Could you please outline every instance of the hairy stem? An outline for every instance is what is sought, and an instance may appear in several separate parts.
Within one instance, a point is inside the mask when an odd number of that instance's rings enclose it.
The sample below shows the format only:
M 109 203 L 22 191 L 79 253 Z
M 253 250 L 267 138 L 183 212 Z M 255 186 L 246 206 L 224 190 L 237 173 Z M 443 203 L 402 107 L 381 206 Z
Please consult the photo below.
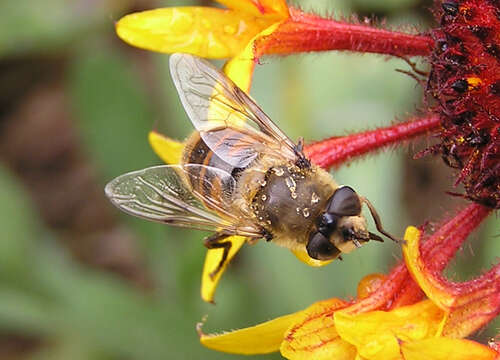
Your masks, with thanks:
M 428 133 L 435 129 L 439 126 L 440 120 L 437 115 L 431 115 L 422 118 L 412 119 L 403 123 L 399 123 L 391 126 L 340 137 L 334 137 L 311 144 L 307 145 L 304 150 L 306 154 L 312 162 L 324 168 L 329 168 L 340 164 L 349 160 L 380 149 L 384 147 L 402 142 Z
M 434 40 L 428 35 L 411 34 L 377 28 L 364 24 L 354 24 L 343 21 L 323 18 L 313 14 L 305 13 L 298 9 L 290 8 L 290 17 L 286 20 L 272 33 L 256 40 L 254 51 L 257 59 L 263 55 L 281 55 L 295 53 L 315 51 L 343 50 L 367 53 L 375 53 L 400 57 L 419 56 L 429 56 L 434 46 Z

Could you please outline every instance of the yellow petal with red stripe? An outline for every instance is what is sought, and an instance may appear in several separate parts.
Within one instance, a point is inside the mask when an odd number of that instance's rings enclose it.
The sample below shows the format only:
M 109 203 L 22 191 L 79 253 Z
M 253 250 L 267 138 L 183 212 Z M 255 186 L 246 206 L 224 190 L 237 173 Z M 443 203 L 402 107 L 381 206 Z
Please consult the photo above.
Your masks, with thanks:
M 240 10 L 252 14 L 256 16 L 272 16 L 281 18 L 289 16 L 288 7 L 285 0 L 219 0 L 215 0 L 231 9 Z
M 342 360 L 354 360 L 356 355 L 356 348 L 339 337 L 334 324 L 333 313 L 339 309 L 345 307 L 347 303 L 339 299 L 334 298 L 327 300 L 318 302 L 312 305 L 300 313 L 293 324 L 287 331 L 282 345 L 280 349 L 282 355 L 288 359 L 295 360 L 329 360 L 333 359 Z
M 425 265 L 421 256 L 419 248 L 420 238 L 420 232 L 416 227 L 411 226 L 406 229 L 404 238 L 406 243 L 403 247 L 403 253 L 406 265 L 412 276 L 427 296 L 439 307 L 444 310 L 449 310 L 454 304 L 456 300 L 455 296 L 447 292 L 435 282 L 435 278 L 426 275 Z
M 257 38 L 268 35 L 277 29 L 281 22 L 277 22 L 261 31 L 254 37 L 253 37 L 242 51 L 237 54 L 225 64 L 223 71 L 235 84 L 247 93 L 249 92 L 251 85 L 253 71 L 255 66 L 254 43 Z
M 337 311 L 334 315 L 335 326 L 341 338 L 356 347 L 360 355 L 366 359 L 381 360 L 391 360 L 400 359 L 400 342 L 418 340 L 436 336 L 439 331 L 444 316 L 444 312 L 427 299 L 413 305 L 401 307 L 388 312 L 382 311 L 374 311 L 353 315 L 343 311 Z

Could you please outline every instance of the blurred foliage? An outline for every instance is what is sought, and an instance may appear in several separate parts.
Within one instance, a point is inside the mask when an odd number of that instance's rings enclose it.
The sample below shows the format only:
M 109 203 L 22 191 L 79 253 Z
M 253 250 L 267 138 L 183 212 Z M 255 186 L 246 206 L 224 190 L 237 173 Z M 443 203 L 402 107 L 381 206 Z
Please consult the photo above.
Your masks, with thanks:
M 118 224 L 137 237 L 137 250 L 152 283 L 150 289 L 133 286 L 123 276 L 78 262 L 61 240 L 61 233 L 44 224 L 23 183 L 9 168 L 1 166 L 0 173 L 0 334 L 37 339 L 37 347 L 22 358 L 38 359 L 233 359 L 237 356 L 216 353 L 199 346 L 195 325 L 208 313 L 205 331 L 238 328 L 301 309 L 315 301 L 332 296 L 347 297 L 354 295 L 358 280 L 367 273 L 388 270 L 400 255 L 392 244 L 371 244 L 324 268 L 306 268 L 287 251 L 265 243 L 245 247 L 224 276 L 216 296 L 217 306 L 202 303 L 199 297 L 200 274 L 205 251 L 201 242 L 204 233 L 168 228 L 114 212 Z M 183 138 L 192 130 L 169 79 L 166 55 L 151 54 L 122 45 L 113 34 L 113 21 L 136 6 L 172 5 L 171 2 L 123 1 L 8 0 L 0 2 L 0 60 L 45 57 L 63 58 L 65 66 L 60 69 L 60 81 L 67 96 L 82 150 L 97 176 L 100 189 L 115 175 L 159 163 L 147 144 L 146 134 L 155 123 L 174 137 Z M 404 62 L 375 56 L 329 53 L 299 56 L 284 59 L 268 58 L 256 70 L 252 95 L 292 138 L 302 136 L 310 140 L 386 124 L 414 112 L 422 93 L 413 79 L 393 70 L 407 67 Z M 362 160 L 334 172 L 338 182 L 351 185 L 372 200 L 382 214 L 387 228 L 399 233 L 414 220 L 407 213 L 412 204 L 403 202 L 401 195 L 405 182 L 402 167 L 409 158 L 405 151 L 391 151 Z M 416 0 L 367 2 L 362 0 L 348 1 L 324 1 L 298 1 L 305 8 L 329 13 L 335 9 L 346 15 L 355 10 L 381 13 L 394 23 L 405 23 L 411 8 L 416 6 Z M 494 255 L 499 253 L 498 219 L 492 218 L 471 243 L 475 254 L 474 261 L 459 261 L 450 272 L 452 276 L 479 271 L 495 260 Z M 496 331 L 493 325 L 481 338 L 493 335 Z M 419 25 L 429 20 L 413 15 Z M 278 353 L 260 359 L 279 359 Z M 443 217 L 454 209 L 442 209 Z M 23 107 L 22 99 L 17 99 L 18 106 Z M 462 258 L 471 259 L 469 251 Z
M 9 0 L 0 2 L 0 56 L 20 55 L 35 52 L 47 54 L 62 48 L 77 45 L 79 41 L 90 33 L 97 35 L 111 30 L 113 22 L 132 2 L 128 0 L 113 0 L 91 1 L 78 0 L 74 1 L 62 0 L 47 0 L 42 3 L 31 0 Z

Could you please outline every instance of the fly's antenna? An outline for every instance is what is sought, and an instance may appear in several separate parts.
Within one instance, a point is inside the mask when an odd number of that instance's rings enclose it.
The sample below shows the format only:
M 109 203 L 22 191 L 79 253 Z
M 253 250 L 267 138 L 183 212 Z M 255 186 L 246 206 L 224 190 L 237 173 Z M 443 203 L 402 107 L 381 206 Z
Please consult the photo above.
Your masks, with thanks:
M 378 213 L 375 208 L 368 199 L 365 198 L 360 196 L 360 200 L 367 205 L 375 224 L 377 229 L 379 232 L 395 242 L 402 245 L 405 244 L 405 241 L 396 237 L 395 237 L 389 233 L 383 228 L 382 223 L 378 214 Z M 374 234 L 370 233 L 370 239 L 378 241 L 379 241 L 383 240 L 381 238 Z

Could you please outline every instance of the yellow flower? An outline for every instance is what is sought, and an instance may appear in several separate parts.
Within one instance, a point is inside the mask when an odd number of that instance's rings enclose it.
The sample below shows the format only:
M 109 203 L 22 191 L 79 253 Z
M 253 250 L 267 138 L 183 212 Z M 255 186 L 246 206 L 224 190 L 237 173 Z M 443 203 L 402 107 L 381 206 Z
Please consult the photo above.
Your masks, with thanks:
M 435 337 L 438 333 L 445 313 L 428 300 L 417 302 L 416 304 L 402 307 L 389 311 L 371 311 L 352 314 L 353 305 L 336 298 L 313 304 L 305 310 L 269 321 L 256 326 L 219 335 L 201 335 L 201 343 L 212 349 L 231 353 L 256 354 L 278 351 L 286 358 L 295 360 L 360 359 L 401 359 L 402 344 L 410 344 L 409 353 L 413 342 Z M 264 338 L 266 345 L 262 346 Z
M 255 63 L 262 55 L 283 55 L 317 51 L 346 50 L 387 54 L 403 57 L 429 54 L 435 42 L 430 37 L 395 32 L 391 33 L 384 29 L 367 28 L 364 24 L 355 24 L 307 13 L 288 5 L 285 0 L 215 0 L 228 8 L 223 9 L 212 7 L 174 7 L 157 9 L 128 15 L 119 20 L 116 26 L 117 34 L 127 43 L 144 49 L 166 53 L 182 52 L 213 59 L 229 59 L 223 71 L 242 89 L 248 92 Z
M 497 349 L 464 338 L 486 323 L 500 311 L 500 293 L 498 289 L 498 266 L 472 283 L 455 284 L 442 281 L 438 276 L 463 240 L 474 227 L 479 218 L 484 218 L 490 211 L 478 205 L 471 205 L 447 223 L 420 247 L 421 232 L 412 226 L 408 228 L 405 235 L 407 245 L 403 246 L 405 263 L 399 265 L 387 276 L 369 275 L 359 283 L 357 300 L 348 302 L 335 298 L 315 303 L 306 309 L 256 326 L 218 335 L 206 335 L 199 330 L 201 343 L 212 349 L 226 352 L 248 354 L 259 354 L 278 351 L 287 359 L 298 360 L 312 359 L 379 360 L 403 359 L 408 360 L 426 359 L 431 360 L 464 360 L 469 359 L 492 360 L 499 356 Z M 425 300 L 420 289 L 428 296 Z
M 228 8 L 224 9 L 212 7 L 177 7 L 163 8 L 136 13 L 125 16 L 117 22 L 116 29 L 118 36 L 129 44 L 145 49 L 159 52 L 168 53 L 180 52 L 193 54 L 202 57 L 216 59 L 231 59 L 226 63 L 224 71 L 239 87 L 246 91 L 250 88 L 252 72 L 255 64 L 253 50 L 255 40 L 272 32 L 278 25 L 289 17 L 288 7 L 285 0 L 217 0 Z

